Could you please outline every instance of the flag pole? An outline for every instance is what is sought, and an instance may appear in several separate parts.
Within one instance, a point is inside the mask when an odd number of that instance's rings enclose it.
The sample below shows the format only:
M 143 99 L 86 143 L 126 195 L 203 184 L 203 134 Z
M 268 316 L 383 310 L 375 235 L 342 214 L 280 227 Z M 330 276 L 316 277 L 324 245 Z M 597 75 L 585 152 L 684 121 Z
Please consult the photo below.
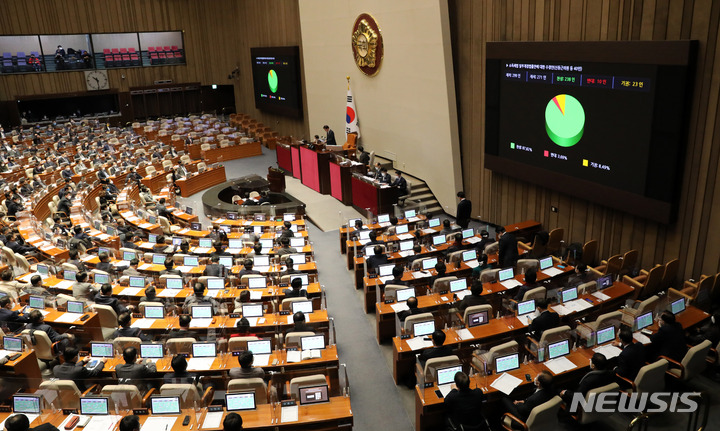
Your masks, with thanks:
M 350 89 L 349 84 L 350 80 L 350 76 L 346 76 L 346 77 L 348 84 L 348 90 Z

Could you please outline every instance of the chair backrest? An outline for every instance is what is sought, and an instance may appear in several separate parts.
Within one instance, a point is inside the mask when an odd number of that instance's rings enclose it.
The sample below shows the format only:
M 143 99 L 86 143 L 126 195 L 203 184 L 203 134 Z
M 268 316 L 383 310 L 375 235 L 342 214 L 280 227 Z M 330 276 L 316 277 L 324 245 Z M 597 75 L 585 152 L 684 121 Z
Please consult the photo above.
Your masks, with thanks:
M 588 281 L 590 282 L 583 283 L 579 285 L 578 286 L 578 294 L 581 295 L 588 293 L 595 290 L 597 286 L 597 282 L 595 281 Z
M 38 359 L 50 361 L 56 358 L 52 351 L 52 342 L 45 331 L 25 329 L 21 333 L 27 345 L 32 346 Z M 32 343 L 32 338 L 34 336 L 35 344 Z M 31 337 L 31 331 L 34 335 Z
M 201 402 L 201 396 L 196 385 L 189 383 L 165 383 L 160 388 L 160 396 L 179 396 L 181 401 L 181 408 L 188 408 L 194 405 L 195 402 Z
M 622 320 L 622 312 L 619 310 L 599 315 L 595 321 L 595 329 L 601 329 L 606 326 L 612 323 L 617 329 L 620 324 Z
M 608 414 L 604 412 L 598 412 L 594 409 L 590 412 L 586 412 L 580 407 L 578 414 L 578 423 L 582 425 L 591 423 L 599 420 Z M 619 392 L 619 385 L 616 383 L 610 383 L 610 384 L 589 390 L 586 395 L 586 402 L 592 396 L 598 397 L 597 396 L 602 393 Z
M 196 343 L 196 339 L 191 337 L 185 337 L 181 338 L 171 338 L 166 341 L 166 347 L 168 348 L 168 352 L 173 355 L 181 353 L 188 354 L 192 352 L 192 343 Z
M 664 359 L 660 359 L 660 360 L 644 366 L 639 371 L 634 381 L 637 393 L 642 393 L 644 392 L 651 393 L 663 391 L 665 386 L 664 376 L 668 366 L 668 361 Z
M 500 269 L 486 269 L 481 272 L 480 277 L 480 281 L 483 283 L 487 283 L 492 282 L 497 280 Z
M 65 262 L 64 261 L 61 265 L 61 268 L 64 270 L 68 270 L 78 272 L 79 270 L 77 266 L 76 265 Z
M 144 301 L 139 303 L 138 308 L 140 313 L 143 314 L 145 306 L 155 306 L 164 307 L 164 304 L 160 302 L 146 301 Z
M 325 375 L 321 374 L 316 374 L 314 375 L 304 376 L 300 377 L 296 377 L 290 380 L 290 394 L 295 400 L 299 399 L 299 388 L 307 386 L 314 386 L 318 385 L 329 384 Z
M 545 287 L 540 286 L 526 291 L 523 297 L 523 301 L 526 301 L 532 299 L 536 299 L 545 298 L 547 293 Z
M 561 406 L 562 400 L 559 396 L 555 396 L 548 401 L 533 408 L 528 417 L 526 423 L 528 431 L 554 431 L 559 428 L 558 417 L 558 412 Z
M 55 401 L 56 405 L 60 405 L 64 408 L 79 408 L 79 400 L 82 395 L 74 380 L 47 380 L 40 383 L 40 389 L 56 391 L 57 392 L 59 401 Z
M 675 281 L 679 267 L 680 260 L 676 258 L 666 263 L 661 284 L 659 289 L 662 291 L 667 291 L 669 287 L 672 287 Z
M 171 234 L 171 226 L 168 219 L 166 217 L 162 216 L 158 216 L 158 221 L 162 229 L 165 234 Z
M 99 320 L 99 326 L 105 328 L 116 328 L 118 324 L 117 315 L 113 308 L 107 305 L 93 304 L 93 310 L 98 314 Z
M 558 339 L 559 335 L 565 332 L 570 333 L 571 329 L 568 325 L 563 325 L 558 327 L 549 329 L 543 331 L 542 335 L 538 343 L 542 346 L 545 345 L 554 340 Z
M 468 326 L 468 316 L 478 312 L 487 311 L 488 313 L 488 320 L 493 319 L 493 310 L 492 305 L 488 304 L 482 304 L 480 305 L 471 306 L 466 308 L 463 314 L 463 322 Z
M 594 265 L 597 257 L 598 244 L 599 244 L 597 240 L 590 240 L 583 245 L 582 255 L 581 262 L 585 263 L 586 265 L 590 267 Z
M 620 274 L 625 274 L 630 272 L 637 266 L 639 254 L 638 250 L 630 250 L 623 255 L 622 264 L 620 270 Z
M 104 385 L 101 391 L 101 394 L 112 399 L 114 405 L 119 409 L 138 408 L 142 407 L 142 396 L 137 386 L 130 384 L 124 384 L 120 385 Z
M 484 254 L 489 255 L 498 253 L 499 249 L 499 242 L 495 241 L 495 242 L 486 245 L 484 250 Z
M 421 259 L 417 259 L 413 261 L 412 265 L 412 269 L 418 269 L 422 268 L 423 261 L 430 259 L 434 259 L 432 258 L 423 258 Z
M 397 298 L 397 291 L 400 290 L 408 288 L 410 286 L 403 285 L 387 284 L 386 286 L 385 284 L 384 295 L 384 299 L 387 300 L 391 300 L 395 301 Z
M 138 352 L 140 351 L 140 345 L 143 341 L 138 337 L 118 337 L 113 340 L 114 349 L 118 352 L 123 352 L 125 348 L 130 347 L 135 347 Z
M 227 389 L 227 393 L 233 393 L 250 390 L 255 390 L 255 400 L 257 404 L 267 404 L 267 387 L 263 379 L 258 377 L 259 378 L 251 378 L 233 379 L 228 382 Z
M 431 358 L 426 361 L 423 371 L 424 377 L 424 382 L 433 382 L 436 380 L 435 371 L 439 368 L 461 364 L 460 358 L 456 355 L 449 355 L 441 357 Z
M 300 340 L 302 337 L 315 335 L 315 333 L 310 331 L 299 331 L 295 332 L 290 332 L 286 334 L 285 341 L 285 346 L 296 345 L 300 345 Z
M 415 323 L 423 321 L 429 321 L 434 319 L 434 318 L 432 313 L 419 313 L 421 314 L 411 315 L 406 318 L 403 327 L 405 333 L 412 331 L 413 325 Z
M 638 315 L 650 310 L 654 310 L 658 303 L 660 298 L 656 295 L 650 297 L 638 304 L 636 308 Z
M 454 262 L 461 261 L 462 259 L 462 255 L 464 251 L 465 250 L 461 250 L 459 251 L 453 252 L 449 254 L 447 260 L 450 262 Z
M 438 293 L 444 291 L 449 291 L 449 286 L 450 282 L 459 279 L 454 276 L 448 276 L 446 277 L 442 277 L 437 279 L 433 282 L 432 291 L 434 293 Z
M 281 310 L 292 310 L 292 303 L 295 302 L 299 302 L 308 301 L 308 298 L 304 297 L 293 297 L 291 298 L 284 298 L 281 303 Z
M 682 360 L 681 363 L 684 368 L 684 373 L 681 380 L 688 381 L 704 371 L 707 364 L 706 359 L 709 349 L 711 348 L 712 342 L 706 339 L 694 347 L 690 348 Z
M 152 175 L 153 175 L 156 173 L 156 169 L 155 168 L 153 165 L 150 165 L 145 167 L 145 172 L 147 176 Z
M 535 259 L 518 259 L 516 266 L 517 270 L 516 273 L 525 273 L 528 269 L 533 269 L 537 271 L 539 266 L 539 260 Z
M 70 295 L 64 294 L 58 294 L 56 297 L 56 302 L 57 306 L 62 306 L 66 304 L 68 300 L 72 301 L 76 301 L 77 299 Z
M 610 257 L 607 261 L 607 264 L 605 269 L 604 274 L 615 274 L 615 275 L 619 274 L 620 269 L 622 265 L 622 255 L 618 254 Z
M 374 166 L 375 156 L 375 152 L 373 149 L 369 154 L 369 165 L 370 167 Z
M 660 287 L 662 283 L 662 278 L 665 271 L 665 267 L 658 265 L 650 270 L 647 275 L 644 285 L 642 289 L 638 294 L 638 298 L 646 298 L 652 295 L 656 294 L 660 291 Z
M 247 349 L 247 341 L 254 341 L 260 339 L 256 336 L 242 336 L 240 337 L 231 337 L 228 341 L 228 347 L 227 345 L 228 352 L 233 352 L 242 351 Z
M 561 244 L 564 237 L 564 228 L 557 228 L 552 230 L 549 234 L 549 238 L 546 250 L 547 254 L 553 254 L 560 250 Z

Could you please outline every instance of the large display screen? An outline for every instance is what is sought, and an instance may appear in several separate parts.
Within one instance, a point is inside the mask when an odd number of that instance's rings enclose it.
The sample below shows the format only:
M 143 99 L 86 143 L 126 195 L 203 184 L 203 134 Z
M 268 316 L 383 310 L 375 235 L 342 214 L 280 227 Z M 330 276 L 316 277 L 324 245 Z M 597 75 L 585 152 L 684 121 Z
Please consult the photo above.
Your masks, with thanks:
M 688 105 L 689 69 L 692 63 L 692 42 L 567 42 L 487 43 L 486 166 L 490 169 L 598 203 L 666 223 L 674 218 L 684 151 Z
M 256 108 L 286 116 L 302 117 L 302 107 L 299 48 L 295 46 L 277 47 L 251 48 L 251 55 L 255 102 Z

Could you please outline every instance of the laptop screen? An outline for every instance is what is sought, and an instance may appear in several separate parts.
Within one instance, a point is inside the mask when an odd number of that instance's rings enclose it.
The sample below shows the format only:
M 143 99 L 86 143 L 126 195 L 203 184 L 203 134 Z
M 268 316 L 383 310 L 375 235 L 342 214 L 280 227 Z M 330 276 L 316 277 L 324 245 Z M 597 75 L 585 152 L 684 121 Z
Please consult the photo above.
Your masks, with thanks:
M 104 247 L 98 247 L 97 252 L 98 255 L 102 253 L 108 254 L 109 256 L 110 252 L 109 249 Z M 96 230 L 100 230 L 99 228 Z
M 596 344 L 598 345 L 615 340 L 616 336 L 615 335 L 615 326 L 609 326 L 609 327 L 598 330 L 596 334 Z
M 449 283 L 450 288 L 450 292 L 454 293 L 459 291 L 466 290 L 467 288 L 467 279 L 462 279 L 454 280 Z
M 652 311 L 642 314 L 636 318 L 636 330 L 640 330 L 650 326 L 652 325 L 653 321 Z
M 514 270 L 512 267 L 510 268 L 503 269 L 498 272 L 498 280 L 501 282 L 507 280 L 508 280 L 514 277 Z
M 232 249 L 239 249 L 243 248 L 243 243 L 242 239 L 238 239 L 230 238 L 232 239 L 228 239 L 228 247 Z
M 413 324 L 413 334 L 415 337 L 428 335 L 433 333 L 435 330 L 435 323 L 433 319 L 429 321 L 418 322 Z
M 109 398 L 101 397 L 80 397 L 80 414 L 85 415 L 109 415 Z
M 539 261 L 539 266 L 540 270 L 543 270 L 549 268 L 553 266 L 553 262 L 552 257 L 548 256 L 548 257 L 541 258 Z
M 163 345 L 161 344 L 148 344 L 144 343 L 140 345 L 140 357 L 145 358 L 164 358 Z
M 202 238 L 198 240 L 198 243 L 199 247 L 206 248 L 211 248 L 213 245 L 213 243 L 211 238 Z
M 509 355 L 501 356 L 495 358 L 495 368 L 497 374 L 501 373 L 519 368 L 519 353 L 514 353 Z
M 465 262 L 477 259 L 477 251 L 475 250 L 467 250 L 462 253 L 462 260 Z
M 437 369 L 437 382 L 438 386 L 446 384 L 450 384 L 454 382 L 455 374 L 462 371 L 462 365 L 454 365 L 456 366 L 445 367 Z
M 468 314 L 468 327 L 474 327 L 483 325 L 489 323 L 488 312 L 487 310 L 479 312 Z
M 189 215 L 192 215 L 193 213 L 193 208 L 188 206 L 186 206 L 185 209 L 185 213 Z
M 381 277 L 389 276 L 392 275 L 392 272 L 395 266 L 394 264 L 387 264 L 383 265 L 379 265 L 378 268 L 378 275 Z
M 184 256 L 183 259 L 183 264 L 184 266 L 188 266 L 195 267 L 199 265 L 198 257 L 196 256 Z
M 314 336 L 309 336 L 301 337 L 301 349 L 304 350 L 325 349 L 325 341 L 323 335 L 316 335 Z
M 153 254 L 152 257 L 152 263 L 158 265 L 164 265 L 166 259 L 166 255 L 164 254 Z
M 42 297 L 34 296 L 30 296 L 29 298 L 28 305 L 32 308 L 39 309 L 43 309 L 45 306 L 44 298 Z
M 292 313 L 294 314 L 298 312 L 307 313 L 312 313 L 313 311 L 313 306 L 312 301 L 296 301 L 291 303 L 292 309 Z
M 566 339 L 555 343 L 548 344 L 548 355 L 549 359 L 553 359 L 559 357 L 569 354 L 569 340 Z
M 293 264 L 297 267 L 299 265 L 305 264 L 306 260 L 304 254 L 292 254 L 288 256 L 293 260 Z
M 260 239 L 259 243 L 260 243 L 263 249 L 271 249 L 273 246 L 273 240 L 271 239 Z M 298 238 L 292 237 L 295 239 L 301 239 L 303 238 Z
M 572 301 L 578 298 L 578 292 L 576 287 L 572 287 L 572 288 L 565 289 L 561 291 L 562 302 L 564 303 Z
M 415 296 L 415 290 L 414 286 L 409 288 L 401 289 L 396 291 L 396 298 L 397 302 L 401 302 L 406 301 L 411 297 Z
M 182 278 L 167 278 L 165 279 L 166 283 L 166 288 L 171 289 L 182 289 L 183 287 L 183 283 Z
M 266 256 L 261 256 L 255 255 L 253 259 L 253 263 L 255 267 L 262 266 L 269 266 L 270 264 L 270 260 L 269 256 L 265 255 Z
M 253 289 L 263 289 L 267 287 L 267 278 L 265 277 L 248 277 L 247 281 L 248 283 L 248 288 Z
M 215 343 L 192 343 L 192 349 L 193 357 L 216 357 L 216 347 Z
M 145 277 L 139 276 L 130 276 L 129 279 L 129 286 L 132 287 L 139 288 L 143 288 L 145 285 Z
M 63 272 L 63 276 L 64 280 L 76 281 L 76 271 L 68 270 L 64 270 Z
M 156 243 L 157 237 L 157 235 L 155 234 L 148 234 L 148 242 L 151 243 Z
M 202 223 L 196 222 L 191 222 L 190 225 L 191 226 L 191 230 L 200 231 L 202 231 L 203 230 L 202 225 Z
M 13 398 L 13 410 L 15 413 L 38 414 L 41 412 L 40 407 L 40 396 L 26 395 L 14 395 Z
M 263 304 L 247 304 L 242 306 L 242 313 L 243 317 L 263 317 Z
M 405 234 L 409 232 L 409 227 L 407 224 L 403 224 L 401 225 L 397 225 L 395 229 L 396 231 L 396 235 L 398 235 Z
M 290 246 L 293 247 L 297 248 L 301 248 L 305 246 L 305 239 L 302 237 L 293 237 L 291 238 L 290 239 Z
M 224 287 L 224 278 L 218 277 L 211 277 L 206 280 L 207 285 L 207 289 L 223 289 Z
M 191 307 L 191 314 L 193 319 L 203 319 L 212 318 L 212 305 L 198 305 Z
M 354 228 L 355 228 L 355 225 L 356 221 L 361 221 L 361 219 L 357 218 L 353 219 L 349 219 L 348 222 L 348 226 Z
M 520 316 L 534 312 L 536 307 L 535 308 L 535 303 L 534 299 L 532 299 L 527 301 L 521 302 L 519 302 L 517 306 L 517 312 L 518 316 Z
M 247 341 L 247 349 L 253 353 L 257 355 L 262 354 L 271 354 L 272 350 L 271 345 L 271 340 L 257 340 L 253 341 Z
M 416 210 L 412 209 L 414 210 L 406 210 L 404 213 L 406 219 L 409 218 L 416 217 L 417 213 L 416 214 Z
M 128 261 L 130 261 L 136 258 L 137 256 L 138 255 L 134 252 L 127 251 L 123 251 L 123 260 Z
M 81 301 L 67 301 L 66 305 L 67 309 L 67 312 L 72 313 L 83 313 L 84 311 L 84 303 Z
M 5 336 L 3 339 L 3 349 L 8 351 L 17 352 L 22 352 L 23 346 L 22 339 L 18 337 Z
M 157 219 L 156 217 L 152 215 L 148 215 L 147 221 L 151 224 L 157 224 Z M 152 242 L 154 242 L 153 240 Z
M 46 265 L 38 264 L 36 267 L 38 273 L 45 276 L 49 275 L 49 267 Z
M 407 241 L 402 241 L 399 243 L 399 247 L 400 251 L 407 251 L 412 250 L 414 245 L 414 241 L 412 240 L 405 240 Z
M 309 283 L 309 279 L 308 274 L 298 274 L 294 275 L 291 275 L 290 280 L 291 283 L 293 279 L 299 278 L 302 280 L 302 284 L 303 286 L 307 286 Z
M 474 236 L 474 232 L 473 228 L 469 228 L 461 231 L 463 240 Z
M 108 226 L 106 230 L 106 233 L 110 236 L 116 236 L 117 234 L 117 232 L 115 228 L 111 226 Z
M 113 343 L 99 343 L 91 342 L 91 356 L 96 358 L 99 357 L 113 357 L 114 354 L 113 349 Z
M 148 305 L 144 306 L 144 317 L 150 319 L 160 319 L 164 318 L 164 306 L 146 306 Z
M 173 396 L 169 397 L 151 397 L 151 410 L 152 414 L 173 414 L 178 415 L 181 413 L 180 406 L 180 401 L 178 396 Z
M 598 290 L 604 289 L 613 285 L 613 278 L 612 274 L 608 274 L 600 277 L 596 280 Z
M 296 219 L 296 215 L 293 213 L 284 213 L 283 216 L 283 221 L 295 221 Z
M 109 283 L 109 275 L 107 274 L 103 274 L 95 273 L 94 275 L 94 279 L 95 283 L 102 284 Z
M 173 237 L 172 240 L 172 244 L 173 246 L 177 246 L 179 247 L 182 243 L 182 238 L 177 237 Z
M 430 227 L 431 228 L 440 226 L 441 222 L 439 218 L 433 218 L 428 221 L 428 227 Z
M 427 258 L 422 260 L 422 269 L 425 270 L 431 269 L 435 267 L 438 262 L 438 258 L 436 257 L 432 257 L 434 258 Z
M 390 222 L 390 215 L 388 214 L 379 214 L 378 217 L 377 222 L 380 223 L 386 223 Z
M 233 262 L 232 257 L 228 256 L 221 256 L 219 260 L 219 263 L 227 268 L 231 268 L 233 266 Z
M 436 235 L 432 237 L 433 241 L 433 245 L 436 246 L 446 243 L 446 239 L 445 235 Z
M 299 388 L 299 397 L 300 405 L 307 405 L 320 403 L 329 402 L 328 385 L 319 385 L 319 386 L 303 387 Z
M 238 214 L 234 212 L 230 212 L 226 213 L 226 218 L 229 220 L 237 220 L 238 218 Z
M 249 392 L 225 393 L 226 407 L 226 411 L 234 411 L 253 410 L 256 408 L 255 395 L 255 391 L 247 391 Z
M 671 312 L 675 315 L 684 311 L 686 307 L 685 306 L 685 298 L 681 298 L 677 300 L 676 300 L 671 303 Z

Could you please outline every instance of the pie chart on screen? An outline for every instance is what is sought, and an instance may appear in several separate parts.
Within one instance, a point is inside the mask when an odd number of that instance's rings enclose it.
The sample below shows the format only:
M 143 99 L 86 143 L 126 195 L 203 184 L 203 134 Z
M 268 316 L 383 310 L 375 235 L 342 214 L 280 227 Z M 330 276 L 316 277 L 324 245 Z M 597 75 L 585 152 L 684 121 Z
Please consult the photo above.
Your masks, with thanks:
M 268 74 L 268 81 L 269 87 L 272 92 L 272 93 L 276 93 L 278 88 L 278 77 L 276 73 L 273 69 L 271 69 Z
M 548 102 L 545 112 L 545 123 L 546 131 L 550 139 L 556 144 L 562 147 L 571 147 L 578 143 L 583 136 L 585 123 L 585 113 L 582 104 L 573 96 L 566 94 L 561 94 L 554 97 Z

